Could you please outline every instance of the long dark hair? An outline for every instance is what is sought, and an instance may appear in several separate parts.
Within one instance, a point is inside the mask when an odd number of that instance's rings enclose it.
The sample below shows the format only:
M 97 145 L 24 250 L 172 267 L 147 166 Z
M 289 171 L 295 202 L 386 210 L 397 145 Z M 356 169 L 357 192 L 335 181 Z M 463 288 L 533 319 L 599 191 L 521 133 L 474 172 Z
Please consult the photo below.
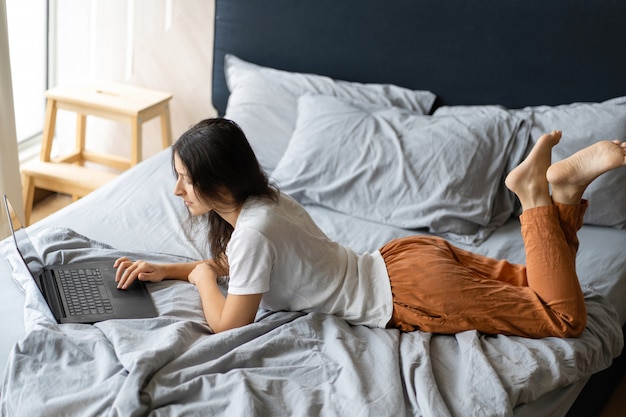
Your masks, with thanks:
M 262 169 L 242 129 L 233 121 L 222 118 L 211 118 L 200 121 L 184 133 L 172 146 L 172 167 L 174 168 L 174 158 L 176 154 L 187 170 L 198 198 L 208 201 L 241 205 L 250 197 L 265 197 L 276 201 L 278 197 L 277 187 L 269 183 L 268 177 Z M 234 228 L 213 211 L 208 213 L 209 233 L 209 247 L 215 262 L 222 268 L 226 268 L 227 263 L 225 252 Z M 234 201 L 222 201 L 220 191 L 225 188 L 231 192 Z M 174 175 L 178 175 L 174 169 Z

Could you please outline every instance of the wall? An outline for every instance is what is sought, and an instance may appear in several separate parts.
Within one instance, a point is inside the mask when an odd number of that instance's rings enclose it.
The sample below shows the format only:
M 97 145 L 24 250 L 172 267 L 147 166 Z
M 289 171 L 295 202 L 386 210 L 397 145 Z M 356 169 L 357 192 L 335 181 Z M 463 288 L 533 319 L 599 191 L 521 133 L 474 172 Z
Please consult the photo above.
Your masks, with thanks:
M 56 24 L 50 29 L 50 35 L 56 38 L 57 52 L 51 66 L 51 86 L 100 80 L 121 82 L 171 92 L 174 97 L 171 103 L 173 141 L 192 124 L 203 118 L 216 115 L 211 102 L 211 78 L 214 8 L 214 0 L 56 0 Z M 130 153 L 129 141 L 130 127 L 88 116 L 87 135 L 87 148 L 127 157 Z M 58 116 L 57 137 L 54 148 L 58 155 L 73 147 L 75 114 L 60 111 Z M 160 126 L 157 118 L 144 124 L 144 159 L 160 151 Z
M 13 92 L 11 74 L 5 0 L 0 0 L 0 199 L 4 193 L 8 196 L 20 218 L 23 220 L 23 206 L 21 196 L 21 184 L 19 172 L 19 164 L 13 102 Z M 4 204 L 0 201 L 0 240 L 11 233 L 4 212 Z

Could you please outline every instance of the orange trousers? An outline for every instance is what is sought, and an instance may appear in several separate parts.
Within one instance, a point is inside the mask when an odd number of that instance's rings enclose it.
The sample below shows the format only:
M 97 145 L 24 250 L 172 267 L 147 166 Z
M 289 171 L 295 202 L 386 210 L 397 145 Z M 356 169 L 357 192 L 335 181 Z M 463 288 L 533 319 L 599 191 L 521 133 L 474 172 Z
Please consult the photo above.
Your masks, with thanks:
M 575 261 L 579 243 L 576 233 L 582 225 L 587 202 L 583 201 L 580 205 L 556 204 L 525 210 L 520 217 L 521 231 L 526 253 L 526 265 L 516 264 L 475 254 L 456 247 L 439 237 L 416 236 L 392 240 L 380 250 L 388 270 L 393 298 L 393 314 L 388 326 L 405 331 L 421 330 L 429 332 L 450 334 L 472 329 L 488 334 L 503 334 L 537 338 L 553 336 L 562 337 L 577 337 L 585 329 L 587 316 L 583 295 L 576 273 Z

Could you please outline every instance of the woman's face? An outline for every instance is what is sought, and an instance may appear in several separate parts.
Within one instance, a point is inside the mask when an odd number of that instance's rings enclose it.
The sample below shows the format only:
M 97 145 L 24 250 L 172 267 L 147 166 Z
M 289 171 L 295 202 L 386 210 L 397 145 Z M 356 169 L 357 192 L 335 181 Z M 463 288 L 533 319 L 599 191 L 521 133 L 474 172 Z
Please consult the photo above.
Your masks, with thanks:
M 174 190 L 175 195 L 182 198 L 185 204 L 192 215 L 197 216 L 203 215 L 214 209 L 198 198 L 198 197 L 193 186 L 191 177 L 190 177 L 186 167 L 182 162 L 178 155 L 174 154 L 174 167 L 177 174 L 177 178 Z

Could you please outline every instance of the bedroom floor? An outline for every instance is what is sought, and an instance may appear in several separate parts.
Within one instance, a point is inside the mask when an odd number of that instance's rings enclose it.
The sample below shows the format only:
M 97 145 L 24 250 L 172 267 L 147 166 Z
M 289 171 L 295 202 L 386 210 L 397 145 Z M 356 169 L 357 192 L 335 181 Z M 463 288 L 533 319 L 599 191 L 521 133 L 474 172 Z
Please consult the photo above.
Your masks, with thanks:
M 72 202 L 71 197 L 63 194 L 53 194 L 35 205 L 31 217 L 33 223 L 60 209 Z M 626 374 L 613 394 L 610 401 L 598 417 L 620 417 L 624 415 L 624 411 L 626 408 Z
M 70 196 L 62 194 L 55 193 L 38 202 L 34 204 L 31 215 L 31 223 L 37 222 L 52 213 L 68 205 L 72 202 L 72 198 Z

